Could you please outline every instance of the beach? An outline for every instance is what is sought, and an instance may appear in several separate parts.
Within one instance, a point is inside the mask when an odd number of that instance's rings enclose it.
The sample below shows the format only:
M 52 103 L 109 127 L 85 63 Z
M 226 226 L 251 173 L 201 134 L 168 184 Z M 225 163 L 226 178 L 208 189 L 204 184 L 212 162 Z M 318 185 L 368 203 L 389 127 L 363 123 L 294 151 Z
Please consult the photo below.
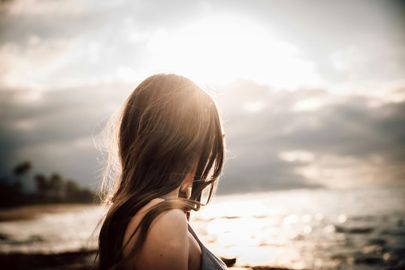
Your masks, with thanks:
M 55 254 L 26 254 L 22 253 L 4 254 L 0 254 L 0 265 L 6 269 L 16 269 L 20 270 L 31 269 L 52 269 L 75 270 L 95 270 L 93 263 L 96 253 L 96 251 L 78 251 L 76 252 L 70 252 Z M 228 267 L 232 270 L 242 269 L 249 270 L 247 269 L 258 270 L 289 270 L 289 268 L 265 266 L 248 266 L 244 267 Z
M 405 231 L 404 190 L 360 190 L 346 191 L 314 190 L 295 190 L 220 196 L 215 197 L 212 203 L 191 216 L 190 223 L 206 246 L 222 259 L 236 259 L 227 262 L 231 269 L 327 269 L 333 270 L 344 269 L 361 270 L 382 269 L 405 270 Z M 6 269 L 91 269 L 96 253 L 97 224 L 106 210 L 96 205 L 76 204 L 66 205 L 41 205 L 22 207 L 0 211 L 0 264 Z

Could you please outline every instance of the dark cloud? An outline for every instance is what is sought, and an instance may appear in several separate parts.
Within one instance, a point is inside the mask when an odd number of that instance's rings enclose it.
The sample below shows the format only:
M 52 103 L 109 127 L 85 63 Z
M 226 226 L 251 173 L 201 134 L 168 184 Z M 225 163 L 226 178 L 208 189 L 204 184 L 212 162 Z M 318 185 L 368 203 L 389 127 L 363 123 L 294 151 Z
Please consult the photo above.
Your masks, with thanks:
M 96 159 L 99 155 L 93 143 L 94 138 L 112 114 L 124 100 L 131 88 L 126 85 L 118 84 L 90 86 L 81 88 L 60 89 L 41 93 L 33 90 L 17 89 L 1 89 L 0 94 L 0 103 L 3 109 L 1 117 L 0 130 L 0 147 L 2 151 L 0 156 L 1 170 L 2 174 L 6 174 L 19 162 L 26 159 L 31 160 L 35 169 L 39 172 L 43 171 L 49 173 L 55 171 L 59 172 L 68 177 L 79 179 L 87 184 L 94 183 L 96 174 L 100 169 Z M 31 96 L 35 97 L 32 99 L 26 98 Z
M 317 163 L 319 159 L 325 156 L 340 158 L 349 157 L 353 159 L 352 165 L 374 166 L 369 157 L 377 156 L 382 159 L 378 169 L 379 176 L 385 174 L 385 178 L 379 180 L 378 185 L 394 185 L 403 184 L 404 170 L 399 169 L 405 164 L 405 116 L 405 102 L 387 103 L 377 107 L 368 106 L 369 97 L 351 95 L 334 100 L 327 91 L 320 89 L 304 89 L 293 91 L 281 91 L 247 81 L 231 84 L 222 88 L 216 88 L 216 98 L 222 114 L 226 134 L 227 156 L 224 172 L 218 191 L 222 193 L 253 191 L 271 189 L 312 188 L 328 186 L 326 179 L 314 179 L 299 173 L 298 168 Z M 21 159 L 31 159 L 38 169 L 50 172 L 56 170 L 65 175 L 79 179 L 85 184 L 95 186 L 98 180 L 97 173 L 103 168 L 97 159 L 102 155 L 94 147 L 91 141 L 109 117 L 119 106 L 130 92 L 132 87 L 128 85 L 110 85 L 110 86 L 67 89 L 44 93 L 38 100 L 30 102 L 18 100 L 19 93 L 26 90 L 1 91 L 1 103 L 7 107 L 8 115 L 1 124 L 0 140 L 2 152 L 1 159 L 3 173 Z M 300 111 L 293 111 L 294 103 L 313 97 L 331 98 L 333 102 L 314 110 Z M 312 152 L 316 159 L 305 161 L 287 161 L 280 158 L 280 153 L 298 150 Z M 246 103 L 253 103 L 258 100 L 267 104 L 258 111 L 246 111 Z M 327 164 L 335 170 L 340 164 Z M 357 185 L 361 183 L 362 179 L 357 179 Z
M 378 107 L 369 106 L 371 97 L 352 95 L 339 98 L 333 97 L 325 91 L 321 90 L 273 91 L 269 88 L 267 92 L 262 87 L 254 84 L 242 83 L 242 88 L 235 85 L 226 91 L 227 94 L 219 95 L 220 103 L 224 110 L 225 125 L 230 156 L 237 156 L 229 160 L 225 174 L 223 192 L 228 189 L 227 183 L 232 187 L 235 182 L 235 187 L 244 187 L 254 189 L 273 188 L 308 187 L 326 184 L 326 179 L 308 179 L 304 176 L 295 173 L 297 168 L 310 164 L 312 162 L 291 162 L 280 160 L 280 153 L 297 150 L 306 150 L 315 156 L 314 164 L 324 156 L 333 156 L 338 160 L 348 158 L 353 160 L 341 170 L 353 170 L 352 175 L 356 174 L 356 166 L 360 164 L 375 168 L 363 177 L 372 179 L 373 173 L 383 177 L 374 184 L 383 185 L 404 185 L 405 143 L 404 137 L 405 127 L 405 102 L 393 103 L 387 103 Z M 294 102 L 314 97 L 315 96 L 329 97 L 333 102 L 315 110 L 303 111 L 296 111 L 292 110 Z M 254 113 L 242 113 L 243 103 L 249 101 L 242 97 L 250 93 L 249 98 L 267 102 L 266 108 Z M 361 185 L 362 179 L 352 180 L 347 185 Z M 373 156 L 382 159 L 377 167 L 372 163 Z M 336 166 L 327 169 L 335 169 L 342 165 L 335 163 L 327 166 Z

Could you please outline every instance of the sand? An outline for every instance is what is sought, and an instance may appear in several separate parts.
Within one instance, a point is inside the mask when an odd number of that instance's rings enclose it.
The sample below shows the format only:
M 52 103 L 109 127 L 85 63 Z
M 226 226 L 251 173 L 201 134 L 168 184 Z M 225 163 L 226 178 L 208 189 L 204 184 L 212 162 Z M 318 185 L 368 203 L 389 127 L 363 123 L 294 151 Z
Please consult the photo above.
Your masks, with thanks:
M 83 207 L 87 207 L 92 204 L 65 204 L 59 203 L 61 204 L 43 204 L 23 206 L 16 207 L 10 208 L 6 208 L 0 209 L 0 222 L 12 221 L 27 220 L 34 219 L 39 217 L 44 214 L 57 213 L 67 212 L 79 210 L 83 209 Z

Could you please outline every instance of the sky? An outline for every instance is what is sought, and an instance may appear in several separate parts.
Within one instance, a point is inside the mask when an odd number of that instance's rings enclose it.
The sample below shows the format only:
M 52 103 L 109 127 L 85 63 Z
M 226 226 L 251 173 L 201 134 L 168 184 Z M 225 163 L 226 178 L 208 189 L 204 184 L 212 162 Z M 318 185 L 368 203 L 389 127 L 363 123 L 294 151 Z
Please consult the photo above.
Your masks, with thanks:
M 0 2 L 0 176 L 7 176 L 15 165 L 24 160 L 31 160 L 34 173 L 60 173 L 63 177 L 77 179 L 83 186 L 98 189 L 104 154 L 97 149 L 97 136 L 105 123 L 144 78 L 158 72 L 173 72 L 189 77 L 204 87 L 216 99 L 223 121 L 227 148 L 225 165 L 218 192 L 228 193 L 301 188 L 356 188 L 405 186 L 405 5 L 403 1 L 124 1 L 50 1 L 17 0 Z

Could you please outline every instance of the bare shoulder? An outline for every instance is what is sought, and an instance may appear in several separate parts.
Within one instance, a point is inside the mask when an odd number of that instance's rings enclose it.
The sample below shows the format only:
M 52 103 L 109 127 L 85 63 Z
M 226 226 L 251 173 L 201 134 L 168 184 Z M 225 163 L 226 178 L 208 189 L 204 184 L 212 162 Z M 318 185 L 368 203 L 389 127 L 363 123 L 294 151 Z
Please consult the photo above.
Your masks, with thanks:
M 151 250 L 165 250 L 165 253 L 167 253 L 166 249 L 174 249 L 178 252 L 188 249 L 188 227 L 187 229 L 188 224 L 187 219 L 185 214 L 182 210 L 178 209 L 172 209 L 162 213 L 158 216 L 155 219 L 150 226 L 145 244 L 145 248 L 151 248 Z
M 188 269 L 188 265 L 189 245 L 187 229 L 187 221 L 185 213 L 179 209 L 172 209 L 162 213 L 152 222 L 142 250 L 142 264 L 143 269 L 170 269 L 183 270 Z
M 152 222 L 149 228 L 142 248 L 137 256 L 136 265 L 142 269 L 187 269 L 188 265 L 189 246 L 188 233 L 188 222 L 185 213 L 180 209 L 172 209 L 160 213 Z M 133 229 L 135 224 L 139 224 L 139 217 L 134 217 L 131 221 L 128 227 L 129 232 Z M 145 209 L 146 210 L 160 202 L 158 199 Z
M 183 231 L 187 231 L 188 222 L 185 213 L 180 209 L 171 209 L 159 214 L 152 222 L 148 231 L 148 235 L 158 234 L 162 235 L 167 234 L 171 235 Z M 151 201 L 140 210 L 138 214 L 131 218 L 127 228 L 127 234 L 134 231 L 139 224 L 142 219 L 149 210 L 154 206 L 165 200 L 158 198 Z
M 163 227 L 163 228 L 170 229 L 178 229 L 178 226 L 187 229 L 187 225 L 188 223 L 185 212 L 183 210 L 179 209 L 171 209 L 159 214 L 152 223 L 151 225 L 151 229 L 155 228 L 155 229 Z
M 127 242 L 134 231 L 135 231 L 139 224 L 142 219 L 147 212 L 151 208 L 155 205 L 163 201 L 163 199 L 157 198 L 156 198 L 147 203 L 146 205 L 141 208 L 137 214 L 132 217 L 127 226 L 123 241 L 125 243 Z M 135 239 L 136 238 L 131 238 L 130 241 L 129 246 L 130 246 L 134 243 Z M 125 254 L 129 251 L 125 250 L 124 250 L 124 254 Z M 138 234 L 137 232 L 136 235 Z

